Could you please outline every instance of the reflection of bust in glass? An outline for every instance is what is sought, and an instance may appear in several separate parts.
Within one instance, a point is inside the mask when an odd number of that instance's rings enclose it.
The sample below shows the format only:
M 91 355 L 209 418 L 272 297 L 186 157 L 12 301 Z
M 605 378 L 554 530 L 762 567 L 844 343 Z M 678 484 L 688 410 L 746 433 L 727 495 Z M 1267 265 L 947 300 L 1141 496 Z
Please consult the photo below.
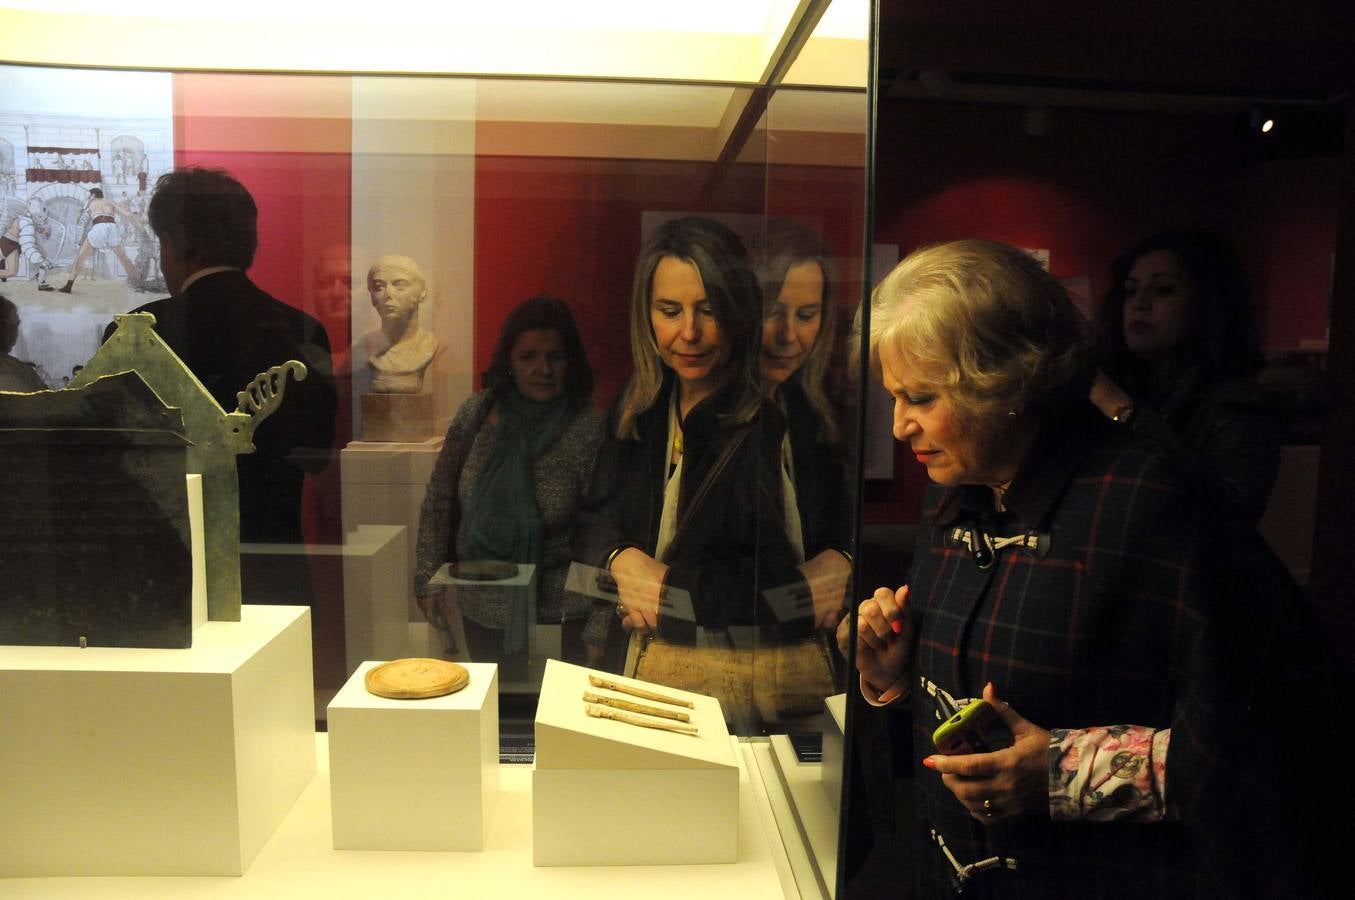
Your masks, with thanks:
M 418 308 L 427 296 L 426 281 L 416 262 L 406 256 L 388 255 L 379 258 L 369 269 L 367 283 L 372 303 L 380 317 L 387 348 L 371 355 L 368 362 L 373 372 L 373 390 L 378 393 L 419 393 L 422 388 L 423 374 L 439 348 L 437 338 L 418 324 Z

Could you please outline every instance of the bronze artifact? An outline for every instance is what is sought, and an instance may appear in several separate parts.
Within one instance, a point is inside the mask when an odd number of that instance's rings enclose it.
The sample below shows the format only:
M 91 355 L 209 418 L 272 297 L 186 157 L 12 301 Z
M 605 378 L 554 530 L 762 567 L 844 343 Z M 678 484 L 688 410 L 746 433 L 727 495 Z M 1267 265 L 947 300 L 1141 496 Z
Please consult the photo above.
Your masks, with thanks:
M 212 621 L 240 621 L 241 613 L 239 492 L 236 455 L 254 452 L 253 435 L 260 423 L 281 404 L 289 372 L 298 382 L 306 377 L 306 366 L 296 360 L 284 361 L 258 376 L 238 393 L 239 409 L 227 413 L 177 355 L 154 331 L 155 317 L 148 313 L 116 315 L 117 329 L 74 377 L 66 389 L 79 389 L 93 383 L 99 377 L 134 370 L 166 405 L 181 410 L 188 439 L 187 472 L 203 474 L 203 509 L 206 552 L 208 619 Z

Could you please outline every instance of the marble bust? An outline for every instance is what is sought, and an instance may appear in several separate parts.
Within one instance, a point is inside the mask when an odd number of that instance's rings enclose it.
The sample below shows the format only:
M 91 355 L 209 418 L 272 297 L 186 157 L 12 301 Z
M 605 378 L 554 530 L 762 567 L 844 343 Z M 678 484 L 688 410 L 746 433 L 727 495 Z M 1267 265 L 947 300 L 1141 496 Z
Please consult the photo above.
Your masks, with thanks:
M 418 323 L 418 309 L 427 297 L 426 280 L 417 263 L 409 257 L 398 255 L 387 255 L 379 258 L 370 267 L 367 278 L 367 285 L 373 306 L 380 317 L 384 348 L 378 348 L 369 357 L 368 363 L 372 370 L 374 393 L 414 394 L 422 392 L 424 372 L 439 349 L 438 339 Z

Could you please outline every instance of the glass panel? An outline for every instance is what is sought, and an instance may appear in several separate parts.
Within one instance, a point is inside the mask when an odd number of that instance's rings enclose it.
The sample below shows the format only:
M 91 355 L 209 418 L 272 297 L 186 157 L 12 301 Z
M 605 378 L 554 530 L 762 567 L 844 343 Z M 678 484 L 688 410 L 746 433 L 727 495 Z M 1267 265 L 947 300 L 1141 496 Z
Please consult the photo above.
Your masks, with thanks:
M 168 39 L 182 21 L 142 20 L 132 43 L 80 65 L 167 65 L 176 71 L 65 70 L 56 56 L 5 55 L 34 65 L 0 67 L 0 226 L 5 303 L 0 305 L 0 478 L 10 503 L 0 519 L 0 642 L 187 648 L 211 626 L 283 605 L 309 610 L 316 720 L 363 664 L 409 656 L 497 666 L 503 758 L 530 762 L 545 667 L 559 660 L 717 696 L 751 779 L 787 787 L 775 829 L 825 892 L 835 884 L 846 665 L 833 646 L 854 550 L 856 424 L 845 367 L 848 322 L 862 289 L 866 187 L 862 37 L 820 3 L 773 1 L 718 22 L 691 10 L 582 30 L 562 41 L 554 24 L 512 25 L 512 46 L 545 68 L 525 68 L 462 28 L 455 43 L 399 23 L 401 59 L 342 50 L 354 32 L 329 25 L 327 49 L 380 71 L 421 72 L 460 63 L 482 77 L 360 75 L 286 41 L 291 19 L 258 33 L 245 59 L 221 36 L 253 29 L 248 9 L 212 26 L 215 47 Z M 115 18 L 88 15 L 62 32 L 108 31 Z M 29 11 L 23 24 L 50 32 L 45 11 Z M 570 64 L 532 48 L 574 50 Z M 140 40 L 180 56 L 140 53 Z
M 843 769 L 849 663 L 837 652 L 835 630 L 847 610 L 855 543 L 857 464 L 857 380 L 848 368 L 853 316 L 863 295 L 867 185 L 866 154 L 867 97 L 864 90 L 780 89 L 771 98 L 766 115 L 766 226 L 760 265 L 765 307 L 761 368 L 766 393 L 786 422 L 780 478 L 786 521 L 766 521 L 763 526 L 791 533 L 799 562 L 797 579 L 763 588 L 765 619 L 760 626 L 754 678 L 760 729 L 767 735 L 806 848 L 828 894 L 835 890 L 839 814 L 845 811 L 835 802 Z
M 843 611 L 853 543 L 855 418 L 845 364 L 850 318 L 862 291 L 865 95 L 858 89 L 756 90 L 750 87 L 570 81 L 316 75 L 89 72 L 9 67 L 0 118 L 0 197 L 8 295 L 18 310 L 17 369 L 54 388 L 86 384 L 108 369 L 106 334 L 131 334 L 113 317 L 150 306 L 159 338 L 202 383 L 192 402 L 219 422 L 239 405 L 268 404 L 278 380 L 246 390 L 257 374 L 296 358 L 273 414 L 251 433 L 254 453 L 216 450 L 205 525 L 210 602 L 231 594 L 245 604 L 295 604 L 311 608 L 316 716 L 364 661 L 416 656 L 498 664 L 504 747 L 528 749 L 545 663 L 558 659 L 719 696 L 734 735 L 772 741 L 778 765 L 817 768 L 825 722 L 842 737 L 824 702 L 845 684 L 832 630 Z M 837 810 L 816 780 L 813 845 L 824 882 L 831 884 Z M 189 205 L 151 205 L 158 179 L 181 166 L 224 170 L 159 187 Z M 205 434 L 192 425 L 191 469 Z

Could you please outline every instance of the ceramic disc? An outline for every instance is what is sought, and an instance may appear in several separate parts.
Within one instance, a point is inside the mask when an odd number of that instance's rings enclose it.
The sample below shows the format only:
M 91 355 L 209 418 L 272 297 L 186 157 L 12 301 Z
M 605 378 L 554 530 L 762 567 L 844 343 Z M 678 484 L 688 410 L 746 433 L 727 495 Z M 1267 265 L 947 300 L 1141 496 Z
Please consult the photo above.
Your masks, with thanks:
M 459 664 L 445 660 L 426 658 L 405 658 L 382 663 L 369 670 L 365 677 L 365 688 L 373 695 L 394 699 L 416 699 L 436 697 L 453 693 L 465 687 L 469 680 L 469 671 Z

